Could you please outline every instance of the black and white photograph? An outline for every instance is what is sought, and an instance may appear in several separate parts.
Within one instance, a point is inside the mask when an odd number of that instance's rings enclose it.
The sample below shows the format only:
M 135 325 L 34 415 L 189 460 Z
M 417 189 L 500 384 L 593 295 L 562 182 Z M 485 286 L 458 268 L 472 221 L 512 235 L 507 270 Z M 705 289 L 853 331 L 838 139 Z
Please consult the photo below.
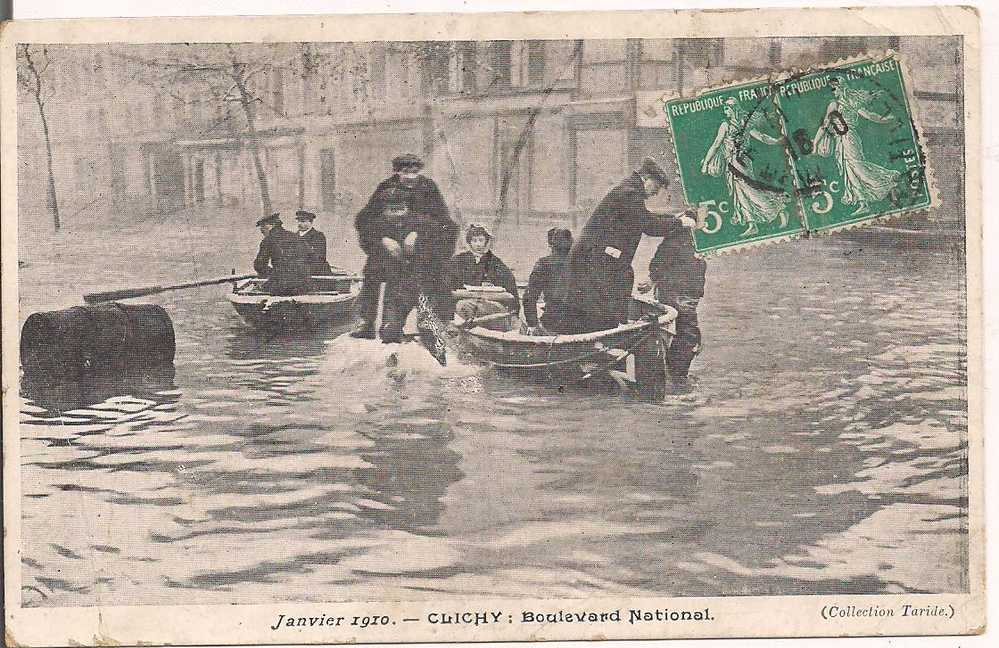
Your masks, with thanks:
M 660 13 L 613 28 L 615 14 L 510 16 L 505 38 L 460 17 L 345 17 L 242 28 L 240 19 L 87 23 L 14 24 L 3 33 L 3 301 L 5 566 L 8 642 L 19 645 L 357 642 L 868 634 L 970 633 L 983 620 L 981 517 L 980 180 L 968 128 L 978 129 L 976 16 L 954 7 L 945 15 L 886 9 L 881 28 L 834 10 L 799 16 L 802 30 L 761 37 L 730 15 L 694 16 L 668 26 Z M 665 102 L 749 80 L 799 75 L 886 51 L 904 64 L 907 114 L 933 205 L 840 230 L 716 255 L 695 250 L 695 232 L 707 230 L 705 208 L 686 201 L 680 133 L 669 128 Z M 876 92 L 842 90 L 836 79 L 820 92 L 822 108 L 793 164 L 839 170 L 823 185 L 855 215 L 892 196 L 899 174 L 869 162 L 891 136 Z M 772 150 L 795 138 L 733 109 L 733 101 L 702 107 L 717 115 L 701 158 L 722 160 L 710 180 L 745 214 L 765 213 Z M 770 619 L 750 632 L 735 610 L 760 598 L 809 608 L 810 624 Z M 160 614 L 148 629 L 125 609 Z M 812 135 L 842 138 L 820 154 Z M 169 611 L 196 608 L 201 627 Z M 713 28 L 676 33 L 697 18 Z

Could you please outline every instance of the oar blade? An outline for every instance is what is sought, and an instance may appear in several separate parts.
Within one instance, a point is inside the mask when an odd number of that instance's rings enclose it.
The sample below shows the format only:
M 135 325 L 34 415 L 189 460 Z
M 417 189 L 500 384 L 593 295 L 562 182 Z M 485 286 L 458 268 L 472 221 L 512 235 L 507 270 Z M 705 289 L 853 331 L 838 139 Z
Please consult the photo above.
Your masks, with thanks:
M 85 303 L 90 304 L 100 303 L 145 296 L 159 293 L 164 290 L 158 286 L 153 287 L 137 288 L 86 294 L 83 297 Z

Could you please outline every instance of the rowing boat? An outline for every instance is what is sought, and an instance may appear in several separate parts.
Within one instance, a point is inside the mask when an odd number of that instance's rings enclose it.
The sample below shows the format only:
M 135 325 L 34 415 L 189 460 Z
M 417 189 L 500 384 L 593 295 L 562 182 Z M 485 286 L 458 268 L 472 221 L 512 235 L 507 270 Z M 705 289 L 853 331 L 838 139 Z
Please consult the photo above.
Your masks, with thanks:
M 665 353 L 675 333 L 676 310 L 644 296 L 634 296 L 630 305 L 629 322 L 611 329 L 581 334 L 543 335 L 526 335 L 516 331 L 498 331 L 487 328 L 488 323 L 510 317 L 504 313 L 483 316 L 457 327 L 460 347 L 464 354 L 502 370 L 539 377 L 562 386 L 602 376 L 608 376 L 637 388 L 644 398 L 655 400 L 660 399 L 665 387 Z
M 361 280 L 356 277 L 330 276 L 312 277 L 313 288 L 309 293 L 292 296 L 277 296 L 264 293 L 260 290 L 265 279 L 250 279 L 236 284 L 233 293 L 227 296 L 228 300 L 242 319 L 252 327 L 265 330 L 289 330 L 312 329 L 342 325 L 351 322 Z

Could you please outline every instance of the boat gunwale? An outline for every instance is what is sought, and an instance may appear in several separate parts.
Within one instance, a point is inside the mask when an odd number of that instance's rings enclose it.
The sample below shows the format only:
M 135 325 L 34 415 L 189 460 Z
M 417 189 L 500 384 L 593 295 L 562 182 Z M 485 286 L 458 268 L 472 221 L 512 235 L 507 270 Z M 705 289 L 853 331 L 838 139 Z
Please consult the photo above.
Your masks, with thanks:
M 479 326 L 461 330 L 463 334 L 494 342 L 510 344 L 531 344 L 548 346 L 596 342 L 609 338 L 644 330 L 653 324 L 648 320 L 638 320 L 633 322 L 622 324 L 615 328 L 579 334 L 563 334 L 544 336 L 533 336 L 507 331 L 496 331 Z M 673 307 L 645 298 L 633 297 L 633 301 L 661 310 L 656 322 L 660 325 L 667 325 L 675 321 L 678 313 Z
M 357 297 L 359 291 L 352 291 L 345 293 L 331 293 L 327 294 L 315 293 L 308 293 L 300 295 L 286 296 L 259 294 L 247 294 L 233 293 L 226 295 L 229 302 L 234 304 L 252 306 L 263 306 L 265 301 L 269 303 L 292 302 L 313 305 L 328 305 L 339 304 Z
M 228 301 L 234 305 L 257 306 L 263 306 L 265 302 L 269 303 L 292 302 L 311 305 L 333 305 L 342 303 L 356 297 L 360 292 L 360 288 L 351 277 L 352 284 L 348 292 L 337 293 L 325 291 L 283 296 L 263 293 L 246 293 L 245 290 L 262 284 L 267 280 L 260 278 L 251 278 L 238 283 L 234 291 L 226 296 Z M 314 276 L 313 279 L 340 278 L 335 276 Z

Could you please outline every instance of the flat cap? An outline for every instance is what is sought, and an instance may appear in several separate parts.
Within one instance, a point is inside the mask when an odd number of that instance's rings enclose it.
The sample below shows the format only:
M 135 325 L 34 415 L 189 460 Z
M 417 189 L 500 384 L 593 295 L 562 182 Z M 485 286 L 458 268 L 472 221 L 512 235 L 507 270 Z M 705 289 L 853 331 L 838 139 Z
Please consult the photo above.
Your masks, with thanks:
M 296 216 L 296 220 L 303 221 L 313 221 L 317 218 L 315 214 L 304 210 L 299 210 L 295 212 Z
M 669 180 L 661 166 L 651 157 L 647 157 L 643 159 L 638 171 L 641 175 L 657 180 L 660 184 L 665 185 L 669 184 Z
M 262 225 L 281 224 L 281 219 L 279 213 L 274 213 L 260 219 L 256 221 L 256 226 L 258 227 Z
M 399 172 L 405 169 L 415 167 L 418 169 L 423 169 L 424 164 L 421 158 L 415 154 L 411 153 L 407 153 L 393 158 L 392 163 L 393 172 Z

